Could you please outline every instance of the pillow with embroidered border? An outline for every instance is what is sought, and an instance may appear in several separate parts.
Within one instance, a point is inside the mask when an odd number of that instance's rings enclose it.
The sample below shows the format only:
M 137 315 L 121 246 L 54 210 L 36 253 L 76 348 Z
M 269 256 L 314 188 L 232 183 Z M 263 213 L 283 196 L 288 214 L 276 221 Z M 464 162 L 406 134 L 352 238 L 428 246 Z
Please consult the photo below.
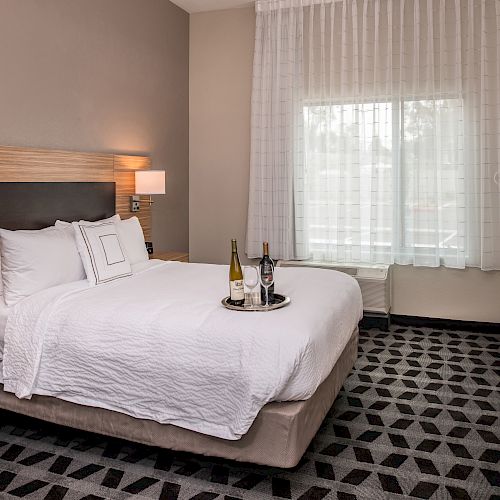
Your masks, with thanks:
M 120 239 L 115 221 L 120 219 L 98 221 L 96 222 L 82 221 L 72 223 L 75 233 L 75 237 L 89 283 L 93 286 L 109 282 L 117 279 L 126 277 L 132 274 L 130 263 L 126 255 Z
M 103 222 L 112 221 L 117 225 L 119 237 L 125 254 L 128 259 L 131 266 L 133 266 L 138 263 L 149 261 L 149 255 L 146 248 L 145 240 L 143 230 L 139 220 L 136 216 L 121 220 L 119 213 L 109 218 L 95 222 Z M 56 227 L 70 227 L 72 232 L 74 231 L 72 223 L 59 220 L 56 223 Z

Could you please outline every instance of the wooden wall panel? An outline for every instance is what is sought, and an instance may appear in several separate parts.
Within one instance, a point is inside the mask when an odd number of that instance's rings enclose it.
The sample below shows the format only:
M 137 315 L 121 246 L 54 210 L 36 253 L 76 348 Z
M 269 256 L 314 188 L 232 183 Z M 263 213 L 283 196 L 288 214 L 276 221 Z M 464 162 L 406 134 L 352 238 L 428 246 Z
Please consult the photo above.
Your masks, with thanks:
M 114 181 L 113 166 L 113 155 L 107 154 L 81 153 L 64 151 L 9 147 L 0 146 L 0 182 L 63 182 L 67 181 L 80 182 L 110 182 Z
M 149 169 L 151 165 L 150 157 L 141 156 L 119 155 L 95 153 L 88 153 L 5 146 L 0 146 L 0 182 L 116 182 L 116 211 L 124 219 L 137 215 L 141 223 L 146 240 L 151 241 L 151 209 L 148 204 L 142 203 L 139 213 L 131 213 L 129 207 L 129 196 L 134 194 L 135 186 L 134 170 Z
M 121 171 L 126 170 L 128 171 L 133 170 L 133 171 L 137 170 L 150 169 L 151 167 L 151 161 L 149 157 L 145 156 L 119 155 L 114 155 L 114 170 Z
M 116 200 L 117 214 L 118 212 L 123 220 L 135 215 L 138 217 L 144 232 L 145 240 L 150 242 L 152 237 L 151 230 L 151 208 L 149 204 L 145 203 L 141 203 L 140 211 L 135 213 L 130 212 L 130 196 L 135 192 L 135 170 L 150 169 L 151 165 L 150 157 L 138 156 L 114 155 L 114 171 L 117 193 Z M 148 197 L 141 197 L 141 201 L 145 201 Z

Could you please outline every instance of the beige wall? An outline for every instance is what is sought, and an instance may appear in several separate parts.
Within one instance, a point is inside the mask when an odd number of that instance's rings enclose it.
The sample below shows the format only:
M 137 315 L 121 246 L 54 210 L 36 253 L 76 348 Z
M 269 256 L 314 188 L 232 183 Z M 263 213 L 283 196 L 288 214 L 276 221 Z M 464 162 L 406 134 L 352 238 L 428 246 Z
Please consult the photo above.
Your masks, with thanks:
M 167 196 L 156 198 L 153 214 L 153 231 L 156 248 L 186 250 L 188 246 L 188 141 L 189 16 L 186 12 L 166 0 L 0 0 L 0 144 L 88 151 L 115 152 L 152 155 L 153 168 L 165 169 L 167 173 Z
M 255 32 L 253 8 L 245 8 L 194 14 L 191 15 L 190 38 L 190 141 L 194 147 L 190 148 L 190 260 L 197 262 L 228 263 L 230 254 L 230 238 L 237 238 L 242 258 L 246 231 L 250 144 L 250 103 L 254 36 Z
M 229 259 L 229 240 L 233 235 L 240 241 L 240 257 L 243 253 L 248 197 L 251 80 L 255 26 L 253 8 L 195 14 L 191 16 L 190 42 L 190 254 L 193 261 L 202 262 L 227 263 Z M 417 268 L 409 266 L 395 266 L 393 270 L 393 313 L 398 314 L 446 318 L 475 321 L 500 322 L 500 272 L 488 273 L 473 269 L 464 270 Z
M 485 272 L 478 269 L 470 268 L 464 270 L 440 268 L 418 268 L 410 266 L 393 266 L 393 314 L 453 319 L 471 321 L 478 321 L 500 323 L 500 272 Z

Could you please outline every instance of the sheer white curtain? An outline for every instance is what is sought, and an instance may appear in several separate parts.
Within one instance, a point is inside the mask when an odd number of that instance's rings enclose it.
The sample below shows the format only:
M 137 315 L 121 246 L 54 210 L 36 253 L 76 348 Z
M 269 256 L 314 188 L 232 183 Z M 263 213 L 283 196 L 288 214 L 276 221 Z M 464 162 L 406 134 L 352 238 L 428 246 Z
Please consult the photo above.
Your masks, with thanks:
M 251 167 L 246 251 L 249 257 L 262 257 L 262 241 L 269 241 L 273 257 L 284 259 L 306 258 L 305 254 L 297 252 L 296 237 L 296 208 L 302 209 L 303 190 L 297 190 L 296 172 L 303 173 L 304 139 L 303 100 L 304 96 L 303 51 L 303 10 L 299 8 L 276 9 L 272 3 L 262 5 L 263 13 L 257 3 L 256 35 L 253 73 L 251 143 Z
M 353 263 L 397 263 L 433 266 L 500 268 L 500 187 L 495 179 L 500 163 L 500 0 L 261 0 L 256 3 L 257 27 L 252 108 L 252 158 L 247 250 L 250 256 L 259 255 L 261 239 L 269 239 L 278 258 L 300 258 Z

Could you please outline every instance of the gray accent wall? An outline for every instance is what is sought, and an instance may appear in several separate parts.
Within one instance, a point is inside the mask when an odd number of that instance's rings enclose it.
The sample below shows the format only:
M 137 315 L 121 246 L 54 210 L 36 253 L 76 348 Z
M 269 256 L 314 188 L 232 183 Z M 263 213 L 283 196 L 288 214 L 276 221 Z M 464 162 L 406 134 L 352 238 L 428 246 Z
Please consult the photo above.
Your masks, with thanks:
M 151 155 L 152 167 L 167 171 L 167 196 L 156 196 L 153 212 L 153 239 L 157 250 L 188 250 L 188 177 L 189 137 L 188 128 L 189 98 L 189 14 L 167 0 L 0 0 L 0 145 L 64 149 L 79 151 Z

